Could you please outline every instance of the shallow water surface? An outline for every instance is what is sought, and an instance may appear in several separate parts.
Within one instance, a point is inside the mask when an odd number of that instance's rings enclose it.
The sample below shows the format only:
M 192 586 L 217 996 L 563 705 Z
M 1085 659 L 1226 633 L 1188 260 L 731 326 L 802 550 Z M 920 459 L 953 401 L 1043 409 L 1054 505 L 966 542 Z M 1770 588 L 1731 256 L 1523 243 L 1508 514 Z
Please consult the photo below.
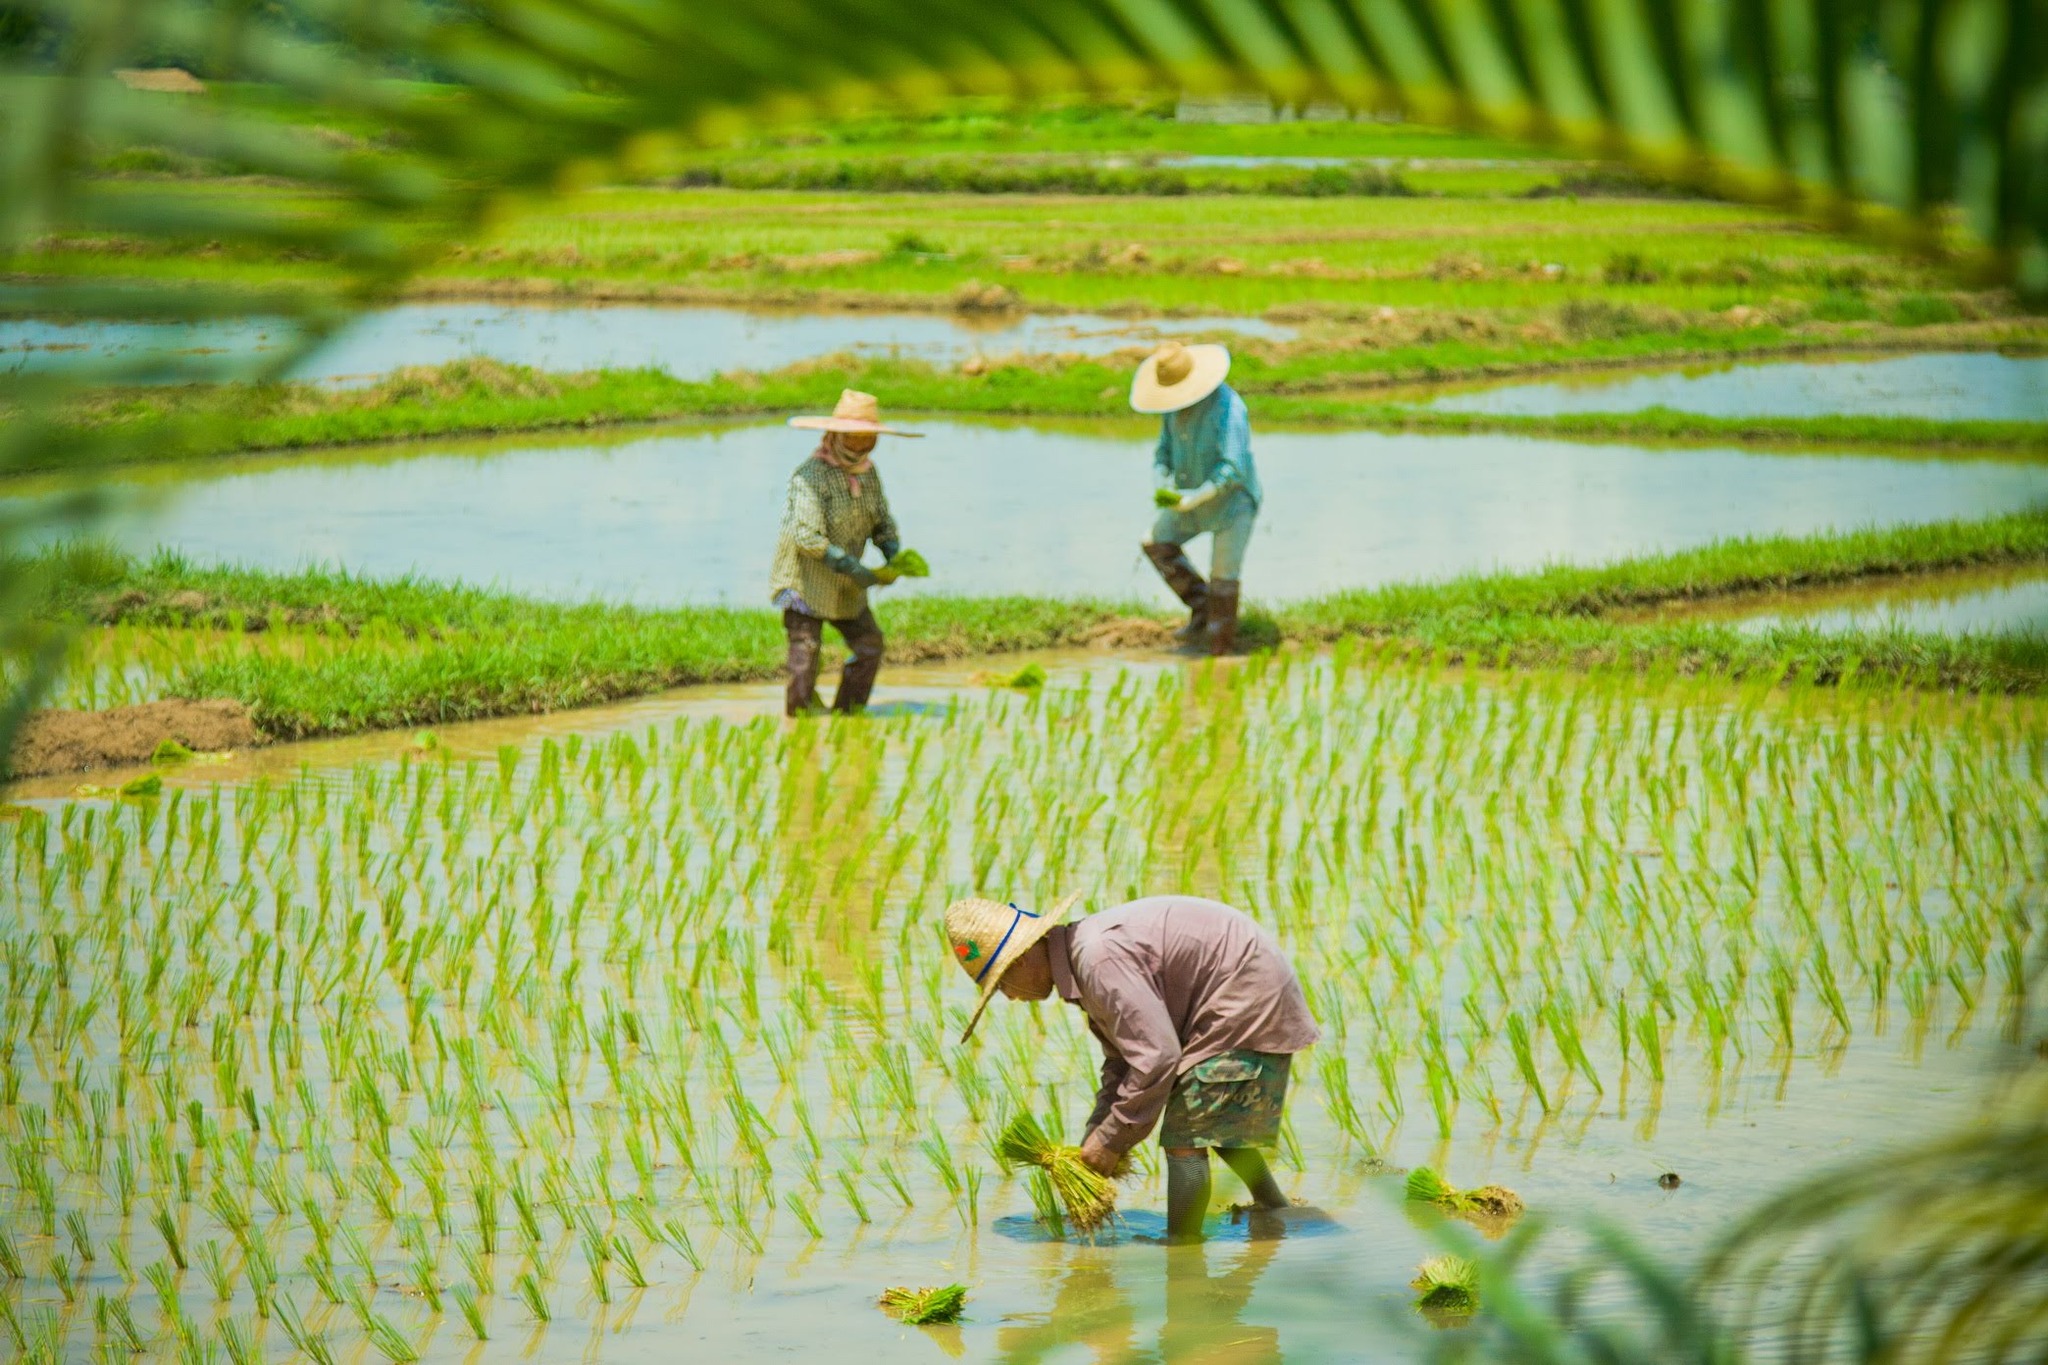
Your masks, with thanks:
M 1827 589 L 1676 604 L 1635 615 L 1630 619 L 1721 622 L 1755 635 L 1784 625 L 1831 631 L 1896 629 L 1946 635 L 2048 633 L 2048 578 L 2036 567 L 1871 582 Z
M 806 313 L 709 307 L 460 303 L 408 303 L 379 310 L 357 319 L 291 373 L 295 379 L 359 380 L 400 368 L 484 357 L 556 371 L 653 367 L 690 380 L 741 369 L 768 370 L 841 350 L 894 351 L 939 361 L 1019 352 L 1100 354 L 1173 336 L 1217 332 L 1273 338 L 1291 337 L 1292 328 L 1248 318 L 1208 317 L 1139 322 L 1090 314 Z M 140 360 L 155 352 L 260 353 L 282 343 L 285 334 L 276 323 L 122 324 L 0 319 L 0 368 L 32 368 L 86 356 Z
M 2048 357 L 2010 357 L 1990 352 L 1921 354 L 1870 360 L 1764 362 L 1648 373 L 1632 372 L 1581 375 L 1534 383 L 1515 383 L 1437 397 L 1429 405 L 1441 409 L 1495 414 L 1542 415 L 1578 412 L 1629 412 L 1655 407 L 1719 417 L 1902 416 L 1946 420 L 2048 421 Z
M 783 426 L 748 425 L 589 437 L 436 444 L 145 471 L 128 476 L 129 489 L 163 495 L 160 509 L 129 514 L 114 533 L 126 547 L 170 546 L 196 557 L 284 570 L 314 561 L 377 575 L 416 573 L 558 598 L 600 596 L 640 603 L 762 603 L 789 471 L 809 452 L 808 440 Z M 1296 599 L 1346 588 L 1568 561 L 1584 563 L 1693 546 L 1736 535 L 1767 535 L 1989 515 L 2048 497 L 2048 469 L 2030 464 L 1591 445 L 1500 436 L 1393 436 L 1359 433 L 1261 433 L 1255 446 L 1267 497 L 1246 563 L 1247 592 L 1259 600 Z M 883 601 L 915 593 L 1105 595 L 1170 602 L 1138 548 L 1152 528 L 1149 424 L 1138 422 L 1074 427 L 922 422 L 927 440 L 886 442 L 877 460 L 903 533 L 934 565 L 934 578 L 885 590 Z M 1196 542 L 1193 557 L 1206 570 L 1207 543 Z

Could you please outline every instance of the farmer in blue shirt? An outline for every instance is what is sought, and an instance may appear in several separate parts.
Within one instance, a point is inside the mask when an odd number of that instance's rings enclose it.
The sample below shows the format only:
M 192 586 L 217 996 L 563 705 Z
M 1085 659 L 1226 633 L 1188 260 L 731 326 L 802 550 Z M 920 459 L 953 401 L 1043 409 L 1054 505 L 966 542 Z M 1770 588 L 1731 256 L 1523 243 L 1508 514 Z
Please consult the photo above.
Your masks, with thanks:
M 1154 457 L 1158 517 L 1144 550 L 1172 591 L 1190 608 L 1190 620 L 1177 636 L 1185 644 L 1219 656 L 1232 650 L 1237 629 L 1242 562 L 1262 496 L 1251 452 L 1248 413 L 1243 401 L 1224 381 L 1231 361 L 1225 346 L 1167 343 L 1144 361 L 1135 375 L 1129 400 L 1137 412 L 1162 414 L 1162 426 Z M 1205 582 L 1184 553 L 1183 545 L 1203 532 L 1212 534 L 1211 578 Z

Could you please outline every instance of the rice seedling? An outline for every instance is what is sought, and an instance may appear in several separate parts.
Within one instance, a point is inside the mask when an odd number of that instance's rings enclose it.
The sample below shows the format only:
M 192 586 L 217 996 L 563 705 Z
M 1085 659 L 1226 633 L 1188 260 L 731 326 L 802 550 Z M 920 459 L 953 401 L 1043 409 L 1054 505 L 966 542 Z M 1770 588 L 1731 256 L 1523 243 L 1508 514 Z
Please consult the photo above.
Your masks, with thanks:
M 295 1302 L 288 1297 L 280 1297 L 277 1306 L 277 1319 L 293 1347 L 317 1365 L 334 1365 L 335 1355 L 323 1329 L 309 1327 L 305 1322 Z
M 222 1318 L 218 1326 L 218 1333 L 231 1365 L 260 1365 L 264 1357 L 255 1326 L 233 1317 Z
M 1115 1215 L 1115 1187 L 1110 1179 L 1098 1173 L 1081 1158 L 1079 1147 L 1059 1142 L 1039 1117 L 1027 1111 L 1015 1115 L 997 1135 L 993 1151 L 1006 1170 L 1025 1165 L 1042 1174 L 1059 1207 L 1063 1222 L 1084 1233 L 1093 1231 Z
M 531 1315 L 537 1322 L 545 1324 L 552 1320 L 552 1313 L 538 1276 L 532 1270 L 520 1274 L 514 1281 L 514 1290 Z
M 1478 1276 L 1477 1266 L 1467 1258 L 1446 1254 L 1430 1258 L 1421 1264 L 1410 1286 L 1417 1291 L 1415 1306 L 1420 1309 L 1449 1314 L 1469 1314 L 1479 1307 Z
M 967 1295 L 965 1285 L 954 1284 L 945 1286 L 919 1288 L 891 1287 L 882 1293 L 878 1302 L 883 1309 L 907 1324 L 918 1325 L 957 1322 L 963 1314 Z
M 479 1341 L 489 1340 L 488 1326 L 478 1291 L 470 1285 L 458 1284 L 453 1287 L 450 1292 L 464 1321 L 472 1334 Z
M 135 1322 L 126 1299 L 98 1293 L 94 1298 L 94 1315 L 97 1329 L 103 1337 L 118 1338 L 118 1348 L 132 1354 L 144 1351 L 146 1340 Z

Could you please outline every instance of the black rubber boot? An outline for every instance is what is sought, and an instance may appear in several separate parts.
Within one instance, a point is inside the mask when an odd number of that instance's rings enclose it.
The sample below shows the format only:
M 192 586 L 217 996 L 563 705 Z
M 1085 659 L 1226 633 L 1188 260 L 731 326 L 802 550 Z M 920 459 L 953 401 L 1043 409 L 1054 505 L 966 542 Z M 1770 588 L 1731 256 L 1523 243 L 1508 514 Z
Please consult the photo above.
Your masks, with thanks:
M 1182 644 L 1198 643 L 1205 638 L 1210 618 L 1209 611 L 1210 587 L 1201 577 L 1180 546 L 1146 542 L 1142 548 L 1168 587 L 1190 610 L 1190 620 L 1175 635 Z
M 1238 622 L 1240 585 L 1236 581 L 1216 580 L 1209 585 L 1207 646 L 1210 656 L 1221 656 L 1231 653 L 1235 647 Z
M 1264 1209 L 1276 1209 L 1290 1206 L 1291 1202 L 1279 1188 L 1262 1153 L 1256 1147 L 1218 1149 L 1218 1154 L 1225 1163 L 1244 1183 L 1257 1206 Z
M 1166 1156 L 1168 1181 L 1167 1241 L 1172 1242 L 1200 1242 L 1210 1196 L 1210 1162 L 1207 1150 L 1198 1150 L 1195 1156 Z

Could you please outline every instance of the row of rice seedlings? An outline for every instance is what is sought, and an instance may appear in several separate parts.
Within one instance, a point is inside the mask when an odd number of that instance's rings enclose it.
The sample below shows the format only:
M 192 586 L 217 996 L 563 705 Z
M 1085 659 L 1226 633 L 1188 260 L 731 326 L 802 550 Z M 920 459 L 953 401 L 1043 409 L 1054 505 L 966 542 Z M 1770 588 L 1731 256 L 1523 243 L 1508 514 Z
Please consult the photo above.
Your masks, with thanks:
M 1096 1071 L 1092 1043 L 1070 1010 L 998 1008 L 974 1050 L 950 1046 L 967 1002 L 933 928 L 947 899 L 981 889 L 1030 903 L 1076 887 L 1095 905 L 1163 889 L 1219 895 L 1263 918 L 1293 952 L 1326 1033 L 1292 1107 L 1287 1155 L 1314 1170 L 1397 1143 L 1415 1097 L 1436 1142 L 1512 1128 L 1634 1086 L 1653 1117 L 1668 1077 L 1696 1085 L 1818 1045 L 1823 1056 L 1904 1016 L 1907 1044 L 1997 1019 L 2016 986 L 2042 862 L 2044 731 L 2031 704 L 1582 676 L 1483 678 L 1340 650 L 1325 662 L 1295 658 L 978 699 L 945 717 L 806 727 L 708 721 L 459 758 L 442 745 L 352 771 L 208 788 L 178 776 L 157 799 L 55 803 L 0 824 L 0 892 L 16 910 L 0 933 L 0 1126 L 7 1197 L 0 1267 L 74 1323 L 92 1257 L 149 1268 L 115 1293 L 153 1344 L 176 1348 L 206 1308 L 398 1357 L 443 1318 L 482 1340 L 493 1323 L 580 1314 L 643 1282 L 659 1286 L 854 1233 L 982 1221 L 981 1150 L 1006 1112 L 1073 1112 Z M 1029 1180 L 996 1196 L 998 1212 L 1059 1198 Z

